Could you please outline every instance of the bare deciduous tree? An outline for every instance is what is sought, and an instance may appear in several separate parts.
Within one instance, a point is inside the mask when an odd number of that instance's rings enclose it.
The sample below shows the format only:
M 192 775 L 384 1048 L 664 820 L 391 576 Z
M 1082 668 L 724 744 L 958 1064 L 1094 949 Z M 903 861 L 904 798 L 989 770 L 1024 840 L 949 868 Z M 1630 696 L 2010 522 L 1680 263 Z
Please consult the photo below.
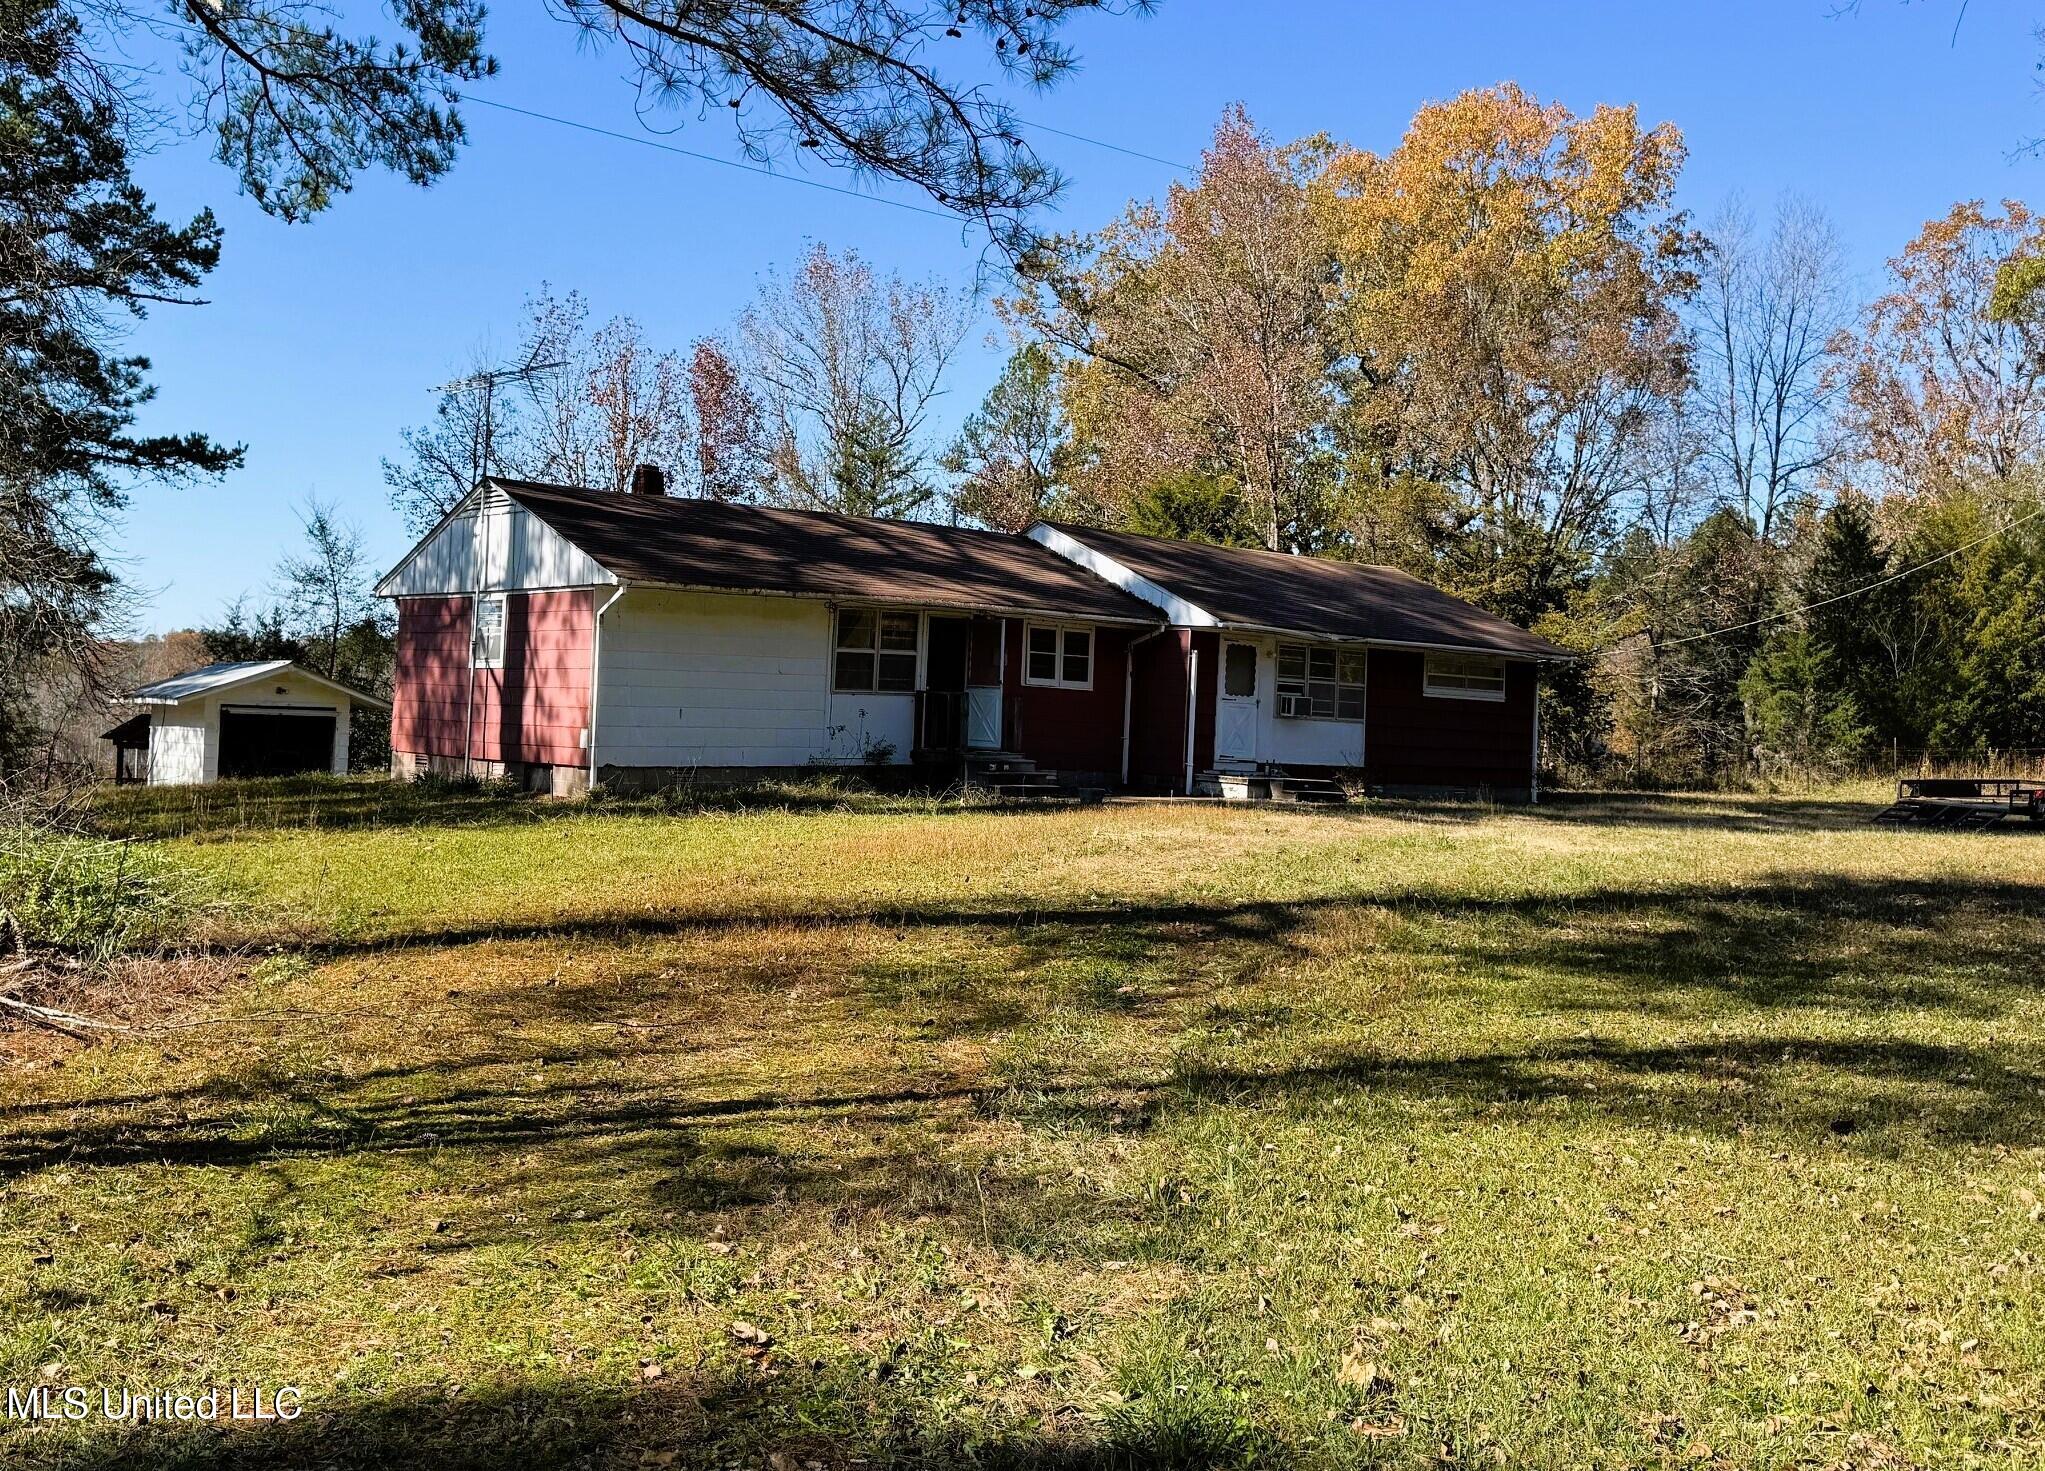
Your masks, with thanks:
M 298 516 L 305 535 L 302 550 L 280 557 L 276 570 L 278 607 L 286 623 L 297 633 L 328 679 L 338 677 L 344 632 L 357 624 L 378 619 L 384 608 L 371 592 L 376 570 L 364 547 L 359 530 L 341 517 L 333 504 L 310 496 Z
M 689 372 L 678 353 L 653 349 L 635 320 L 621 315 L 590 331 L 587 302 L 577 291 L 557 296 L 545 285 L 527 302 L 517 361 L 546 368 L 494 386 L 482 380 L 491 364 L 480 364 L 443 390 L 431 424 L 401 432 L 408 456 L 382 462 L 392 501 L 414 531 L 424 531 L 489 472 L 621 492 L 629 486 L 633 466 L 646 462 L 662 466 L 679 487 L 687 485 L 687 470 L 696 456 Z
M 878 273 L 854 251 L 837 254 L 817 243 L 791 274 L 771 274 L 738 323 L 743 372 L 763 407 L 775 497 L 789 505 L 864 515 L 902 516 L 921 508 L 933 497 L 926 429 L 944 374 L 969 325 L 970 298 L 936 280 L 917 282 Z
M 695 344 L 688 370 L 691 401 L 696 423 L 695 461 L 695 490 L 704 498 L 720 500 L 749 499 L 764 488 L 768 471 L 762 412 L 759 402 L 744 383 L 731 355 L 721 342 L 705 338 Z
M 1773 540 L 1784 516 L 1813 489 L 1816 476 L 1839 452 L 1829 421 L 1839 389 L 1836 375 L 1829 372 L 1833 340 L 1852 320 L 1843 278 L 1843 251 L 1835 230 L 1823 213 L 1807 202 L 1788 197 L 1779 204 L 1765 238 L 1758 235 L 1751 213 L 1736 199 L 1722 211 L 1711 230 L 1695 312 L 1695 391 L 1707 429 L 1707 456 L 1728 502 L 1742 508 L 1763 542 Z

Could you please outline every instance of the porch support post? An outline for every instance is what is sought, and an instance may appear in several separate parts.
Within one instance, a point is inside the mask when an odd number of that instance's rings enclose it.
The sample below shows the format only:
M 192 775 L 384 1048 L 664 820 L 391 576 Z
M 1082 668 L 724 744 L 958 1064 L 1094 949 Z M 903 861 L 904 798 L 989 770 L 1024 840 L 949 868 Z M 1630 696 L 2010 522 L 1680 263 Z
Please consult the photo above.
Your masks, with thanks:
M 1199 651 L 1192 646 L 1190 630 L 1188 634 L 1187 689 L 1185 708 L 1184 759 L 1184 795 L 1190 797 L 1193 793 L 1193 782 L 1199 660 Z

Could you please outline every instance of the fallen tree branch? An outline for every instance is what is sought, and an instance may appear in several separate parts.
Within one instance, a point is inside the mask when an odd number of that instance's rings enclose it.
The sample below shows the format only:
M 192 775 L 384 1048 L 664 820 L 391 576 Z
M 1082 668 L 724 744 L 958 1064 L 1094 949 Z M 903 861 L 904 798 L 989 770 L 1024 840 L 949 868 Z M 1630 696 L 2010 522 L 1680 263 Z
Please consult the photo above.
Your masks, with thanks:
M 77 1038 L 88 1039 L 98 1032 L 130 1033 L 136 1029 L 125 1025 L 101 1021 L 24 1001 L 12 996 L 0 996 L 0 1006 L 15 1014 Z

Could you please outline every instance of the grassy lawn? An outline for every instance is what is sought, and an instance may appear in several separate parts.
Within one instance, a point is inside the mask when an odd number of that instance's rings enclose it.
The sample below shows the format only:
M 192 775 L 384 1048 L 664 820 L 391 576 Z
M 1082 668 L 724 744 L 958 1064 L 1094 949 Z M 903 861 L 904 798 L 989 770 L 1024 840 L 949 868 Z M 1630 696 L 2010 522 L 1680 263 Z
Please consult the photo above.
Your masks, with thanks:
M 32 1467 L 1121 1465 L 1927 1467 L 2037 1465 L 2045 1454 L 2045 995 L 2045 834 L 1942 835 L 1869 829 L 1872 792 L 1811 799 L 1611 798 L 1526 811 L 1376 807 L 1331 813 L 1167 807 L 998 812 L 879 800 L 679 815 L 467 796 L 429 804 L 371 785 L 321 797 L 130 798 L 111 817 L 155 835 L 229 902 L 203 917 L 219 978 L 166 990 L 173 1014 L 244 1019 L 100 1047 L 0 1034 L 0 1384 L 302 1385 L 308 1413 L 288 1426 L 223 1431 L 0 1423 L 0 1464 Z

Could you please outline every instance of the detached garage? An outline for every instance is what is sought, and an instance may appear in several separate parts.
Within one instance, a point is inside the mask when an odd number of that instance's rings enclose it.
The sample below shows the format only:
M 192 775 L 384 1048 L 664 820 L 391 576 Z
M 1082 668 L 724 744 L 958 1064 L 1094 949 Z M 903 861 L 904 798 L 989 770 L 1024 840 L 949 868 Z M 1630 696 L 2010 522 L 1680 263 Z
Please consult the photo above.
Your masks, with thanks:
M 116 750 L 116 780 L 163 785 L 208 783 L 224 778 L 347 772 L 350 719 L 356 705 L 388 710 L 387 702 L 309 672 L 286 660 L 214 664 L 142 687 L 128 697 L 142 712 L 105 734 Z

